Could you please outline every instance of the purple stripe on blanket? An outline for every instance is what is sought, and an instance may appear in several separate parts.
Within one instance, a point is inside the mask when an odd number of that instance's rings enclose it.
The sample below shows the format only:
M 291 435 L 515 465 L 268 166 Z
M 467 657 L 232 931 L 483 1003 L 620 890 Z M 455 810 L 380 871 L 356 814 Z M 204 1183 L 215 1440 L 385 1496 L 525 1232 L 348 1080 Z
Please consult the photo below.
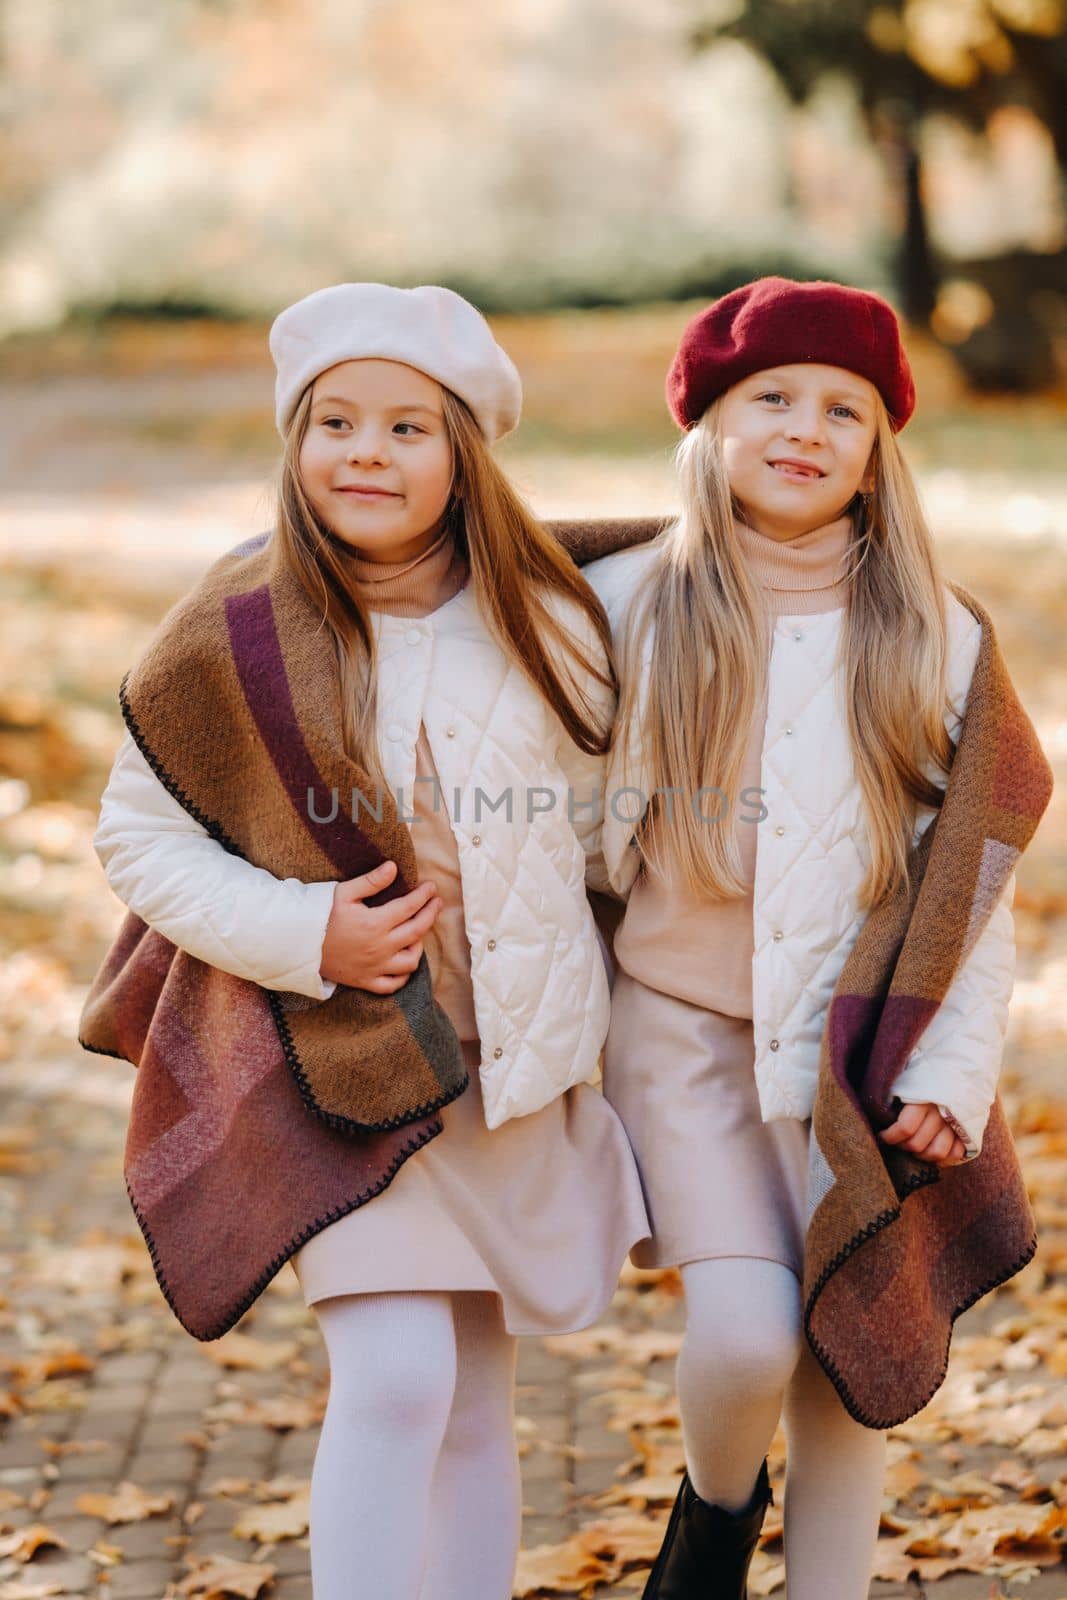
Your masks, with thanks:
M 296 714 L 277 631 L 269 589 L 265 586 L 225 600 L 225 610 L 233 657 L 246 702 L 299 819 L 345 880 L 364 874 L 383 860 L 381 849 L 351 819 L 340 804 L 331 822 L 313 823 L 308 813 L 308 791 L 314 791 L 316 815 L 330 815 L 330 794 L 308 750 Z M 443 1059 L 451 1030 L 434 1004 L 427 960 L 423 954 L 418 970 L 392 998 L 429 1064 Z M 410 887 L 399 872 L 391 885 L 365 902 L 372 906 L 383 904 L 407 892 Z M 450 1049 L 459 1049 L 453 1038 Z
M 902 1070 L 914 1045 L 938 1008 L 936 1002 L 907 995 L 891 995 L 884 999 L 844 993 L 831 1001 L 828 1024 L 831 1062 L 836 1080 L 855 1106 L 862 1108 L 868 1118 L 878 1126 L 887 1125 L 893 1083 Z
M 854 994 L 840 994 L 831 1000 L 827 1022 L 830 1061 L 835 1078 L 852 1103 L 859 1108 L 859 1099 L 857 1089 L 866 1068 L 867 1055 L 876 1031 L 881 1003 L 880 999 Z
M 233 658 L 246 702 L 294 809 L 301 822 L 345 880 L 367 872 L 381 861 L 381 852 L 339 804 L 336 815 L 330 822 L 313 822 L 309 814 L 308 793 L 312 791 L 316 816 L 328 816 L 333 808 L 330 789 L 321 776 L 308 749 L 295 710 L 268 589 L 263 587 L 226 599 L 225 610 Z M 407 891 L 398 876 L 384 900 Z
M 908 1063 L 908 1059 L 917 1042 L 939 1007 L 938 1001 L 916 996 L 889 994 L 883 1005 L 864 1080 L 864 1103 L 869 1117 L 877 1124 L 888 1114 L 894 1083 Z

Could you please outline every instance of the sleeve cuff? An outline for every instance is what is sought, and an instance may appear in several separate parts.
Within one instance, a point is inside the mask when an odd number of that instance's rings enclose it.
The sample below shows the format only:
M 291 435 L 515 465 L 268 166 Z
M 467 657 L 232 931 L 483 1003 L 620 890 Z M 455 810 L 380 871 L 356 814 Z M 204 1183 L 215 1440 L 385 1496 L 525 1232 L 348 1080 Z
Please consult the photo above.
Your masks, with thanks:
M 288 975 L 287 987 L 294 992 L 316 1001 L 328 1000 L 336 990 L 336 982 L 324 979 L 321 975 L 322 946 L 334 899 L 335 882 L 329 880 L 300 885 L 303 895 L 303 920 L 300 927 L 291 930 L 294 936 L 293 947 L 306 954 L 307 965 Z M 296 880 L 290 880 L 295 886 Z
M 934 1099 L 931 1095 L 920 1088 L 913 1092 L 906 1089 L 902 1091 L 895 1087 L 894 1092 L 898 1100 L 903 1104 L 934 1104 L 944 1120 L 956 1136 L 964 1143 L 965 1151 L 961 1162 L 972 1160 L 981 1152 L 985 1121 L 983 1117 L 981 1128 L 969 1124 L 957 1117 L 950 1107 Z
M 965 1146 L 963 1162 L 973 1160 L 980 1152 L 980 1142 L 976 1142 L 973 1136 L 968 1130 L 952 1113 L 948 1107 L 938 1104 L 938 1110 L 945 1122 Z

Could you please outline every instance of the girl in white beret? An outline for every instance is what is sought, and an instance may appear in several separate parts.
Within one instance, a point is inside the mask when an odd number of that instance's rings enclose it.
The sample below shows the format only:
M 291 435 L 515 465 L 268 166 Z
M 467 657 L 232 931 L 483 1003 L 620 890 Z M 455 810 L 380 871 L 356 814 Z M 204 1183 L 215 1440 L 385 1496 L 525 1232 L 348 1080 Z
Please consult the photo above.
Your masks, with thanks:
M 621 1121 L 592 1084 L 608 1023 L 608 982 L 584 886 L 601 834 L 594 802 L 615 701 L 605 615 L 569 559 L 525 507 L 489 449 L 519 421 L 520 379 L 477 310 L 446 288 L 343 284 L 313 294 L 282 312 L 271 331 L 283 456 L 276 527 L 224 557 L 173 616 L 123 691 L 128 731 L 105 792 L 95 845 L 114 892 L 153 933 L 238 985 L 221 1011 L 266 992 L 268 1039 L 233 1052 L 232 1079 L 261 1072 L 255 1050 L 286 1049 L 283 1111 L 264 1109 L 267 1088 L 230 1109 L 212 1162 L 169 1147 L 169 1158 L 190 1161 L 186 1208 L 210 1191 L 222 1149 L 228 1184 L 195 1238 L 177 1232 L 143 1165 L 161 1141 L 142 1140 L 126 1171 L 170 1303 L 201 1338 L 220 1332 L 289 1257 L 325 1336 L 332 1382 L 311 1485 L 311 1561 L 315 1600 L 508 1600 L 522 1509 L 512 1414 L 516 1335 L 561 1333 L 594 1323 L 608 1305 L 626 1252 L 649 1231 L 638 1174 Z M 172 1075 L 206 1096 L 203 1058 L 175 1045 Z M 314 777 L 350 769 L 372 792 L 329 799 Z M 268 1267 L 257 1276 L 250 1256 L 278 1216 Z M 206 1046 L 234 1048 L 215 1021 Z M 117 1038 L 128 1020 L 117 1004 L 110 1022 Z M 181 1039 L 205 1024 L 184 1014 Z M 213 1230 L 227 1228 L 225 1265 Z

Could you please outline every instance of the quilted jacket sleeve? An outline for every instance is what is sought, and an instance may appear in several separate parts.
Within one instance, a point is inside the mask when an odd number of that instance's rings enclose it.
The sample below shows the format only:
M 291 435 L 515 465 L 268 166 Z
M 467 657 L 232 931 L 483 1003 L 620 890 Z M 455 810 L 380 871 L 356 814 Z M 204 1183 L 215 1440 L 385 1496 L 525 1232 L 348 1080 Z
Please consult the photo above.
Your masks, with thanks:
M 967 1160 L 979 1154 L 999 1077 L 1015 970 L 1015 947 L 1012 909 L 1015 880 L 1012 874 L 983 931 L 959 969 L 939 1009 L 930 1022 L 893 1089 L 903 1103 L 936 1103 L 965 1140 Z M 954 742 L 958 736 L 980 640 L 980 624 L 953 596 L 949 602 L 950 661 L 948 730 Z M 932 819 L 929 813 L 921 822 L 918 831 Z
M 178 947 L 210 965 L 268 988 L 324 1001 L 336 987 L 319 976 L 321 948 L 333 901 L 334 882 L 306 884 L 295 878 L 282 880 L 225 850 L 165 789 L 127 732 L 119 750 L 104 794 L 93 844 L 113 892 L 133 912 Z

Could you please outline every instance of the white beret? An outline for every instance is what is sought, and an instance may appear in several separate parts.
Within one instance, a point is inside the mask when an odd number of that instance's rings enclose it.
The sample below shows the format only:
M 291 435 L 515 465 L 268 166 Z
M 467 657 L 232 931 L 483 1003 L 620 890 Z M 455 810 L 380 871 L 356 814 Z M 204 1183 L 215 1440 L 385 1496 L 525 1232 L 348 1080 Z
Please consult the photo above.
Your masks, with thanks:
M 276 369 L 276 424 L 284 439 L 303 391 L 321 373 L 345 360 L 371 358 L 397 361 L 420 370 L 454 392 L 468 404 L 486 438 L 491 442 L 516 428 L 521 410 L 521 381 L 513 363 L 495 339 L 483 315 L 463 297 L 443 286 L 424 286 L 407 289 L 376 283 L 343 283 L 315 291 L 282 311 L 271 326 L 269 342 Z

